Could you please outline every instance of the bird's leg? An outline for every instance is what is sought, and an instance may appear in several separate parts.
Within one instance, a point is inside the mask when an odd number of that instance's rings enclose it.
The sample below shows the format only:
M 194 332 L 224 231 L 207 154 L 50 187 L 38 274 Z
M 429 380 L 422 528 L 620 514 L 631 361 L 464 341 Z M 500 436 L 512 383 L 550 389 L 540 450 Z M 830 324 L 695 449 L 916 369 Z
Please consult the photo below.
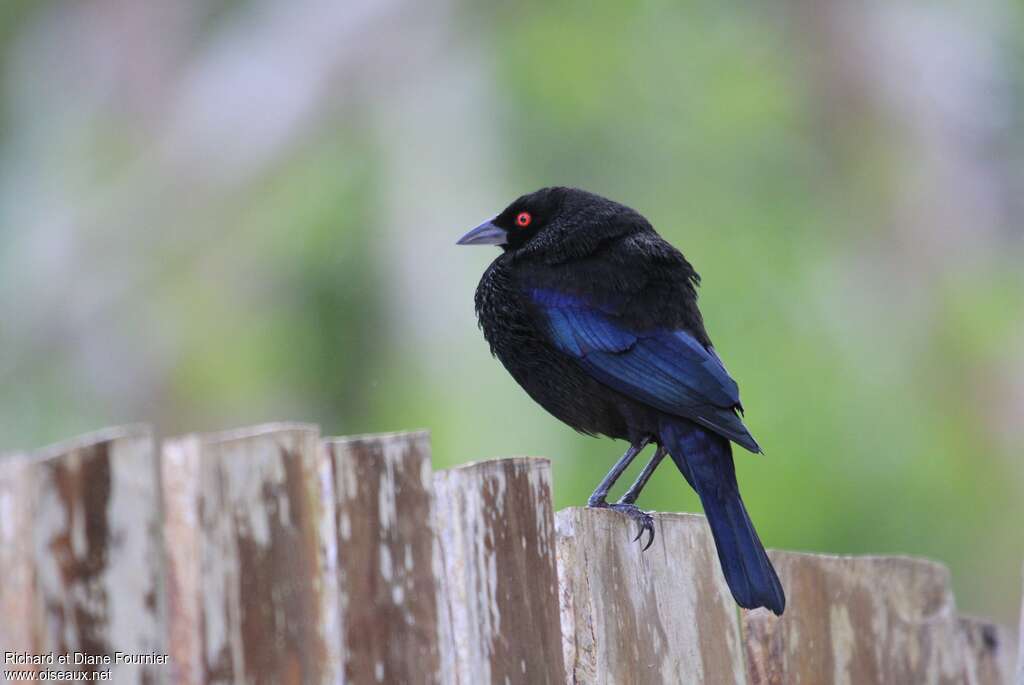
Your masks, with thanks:
M 633 460 L 650 442 L 650 437 L 644 437 L 632 445 L 605 476 L 588 500 L 588 507 L 604 508 L 608 506 L 606 498 L 610 489 Z
M 609 507 L 624 514 L 637 521 L 639 528 L 637 536 L 634 540 L 639 540 L 645 531 L 649 533 L 649 540 L 643 548 L 645 550 L 649 548 L 653 542 L 655 534 L 653 520 L 649 513 L 642 510 L 635 505 L 635 501 L 655 470 L 667 453 L 664 447 L 659 446 L 655 454 L 638 476 L 627 492 L 614 504 Z
M 653 543 L 654 535 L 653 519 L 648 513 L 641 510 L 630 501 L 623 501 L 626 497 L 614 504 L 607 504 L 606 497 L 611 487 L 633 460 L 650 442 L 650 438 L 644 438 L 631 446 L 605 477 L 588 500 L 588 507 L 595 508 L 607 508 L 623 513 L 637 522 L 639 529 L 634 541 L 640 540 L 645 531 L 649 533 L 649 540 L 643 548 L 645 551 Z M 634 499 L 649 478 L 658 462 L 664 455 L 661 447 L 652 461 L 653 465 L 648 463 L 639 479 L 630 489 L 626 496 L 632 494 Z
M 655 470 L 666 455 L 667 451 L 664 447 L 659 446 L 655 454 L 638 476 L 636 480 L 622 497 L 618 500 L 618 504 L 634 504 L 642 490 Z

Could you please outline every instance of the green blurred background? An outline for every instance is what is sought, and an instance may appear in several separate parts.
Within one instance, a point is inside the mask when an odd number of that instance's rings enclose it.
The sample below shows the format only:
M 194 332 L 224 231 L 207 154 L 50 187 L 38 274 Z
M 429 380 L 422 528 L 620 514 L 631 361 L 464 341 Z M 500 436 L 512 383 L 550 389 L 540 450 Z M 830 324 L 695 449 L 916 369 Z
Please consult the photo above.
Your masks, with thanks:
M 26 449 L 101 426 L 147 419 L 164 435 L 282 419 L 316 420 L 330 435 L 429 427 L 438 468 L 503 454 L 552 456 L 557 506 L 580 505 L 625 445 L 578 436 L 535 406 L 488 353 L 471 309 L 476 282 L 495 251 L 454 247 L 457 237 L 520 194 L 548 184 L 580 185 L 638 208 L 695 264 L 703 277 L 702 308 L 715 344 L 742 388 L 748 424 L 768 454 L 737 453 L 742 491 L 768 546 L 834 552 L 927 555 L 951 565 L 961 608 L 1014 622 L 1024 553 L 1024 230 L 1024 8 L 1016 2 L 784 2 L 761 6 L 732 2 L 421 3 L 401 0 L 174 0 L 4 0 L 0 19 L 0 449 Z M 659 510 L 700 510 L 679 474 L 666 465 L 640 503 Z

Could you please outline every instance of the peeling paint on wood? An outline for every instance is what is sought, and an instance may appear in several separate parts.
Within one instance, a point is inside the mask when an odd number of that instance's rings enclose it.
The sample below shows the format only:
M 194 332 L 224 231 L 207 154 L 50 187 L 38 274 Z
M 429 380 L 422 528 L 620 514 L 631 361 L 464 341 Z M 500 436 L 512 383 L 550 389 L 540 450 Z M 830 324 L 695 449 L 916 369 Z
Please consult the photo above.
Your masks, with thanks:
M 558 606 L 558 582 L 550 482 L 550 463 L 543 459 L 517 458 L 480 462 L 434 474 L 435 512 L 444 567 L 443 603 L 448 626 L 443 630 L 442 659 L 447 682 L 475 685 L 481 683 L 562 683 L 564 676 Z
M 294 424 L 275 424 L 210 436 L 189 436 L 165 443 L 163 464 L 167 533 L 169 614 L 167 627 L 172 637 L 175 682 L 194 683 L 236 682 L 278 684 L 336 682 L 339 649 L 336 616 L 336 580 L 323 536 L 333 537 L 332 516 L 326 516 L 317 427 Z
M 83 654 L 114 657 L 115 652 L 140 654 L 163 653 L 164 646 L 161 616 L 160 570 L 162 566 L 155 452 L 150 431 L 142 427 L 127 427 L 87 435 L 5 463 L 0 483 L 0 543 L 3 547 L 4 576 L 0 600 L 5 612 L 1 641 L 34 654 Z M 162 678 L 159 665 L 112 664 L 108 666 L 68 666 L 66 670 L 107 670 L 113 682 L 150 683 Z M 48 670 L 63 670 L 57 664 Z
M 773 552 L 772 558 L 791 600 L 784 616 L 778 619 L 762 609 L 744 614 L 749 674 L 751 685 L 820 683 L 824 675 L 838 685 L 922 683 L 937 685 L 994 682 L 978 679 L 980 673 L 992 673 L 986 664 L 1000 659 L 984 654 L 995 646 L 984 647 L 984 634 L 1001 641 L 994 629 L 975 635 L 975 626 L 961 623 L 957 616 L 948 570 L 940 564 L 926 560 L 894 557 L 843 557 Z M 968 638 L 982 640 L 980 670 L 977 650 L 972 652 Z
M 573 508 L 557 512 L 557 524 L 563 643 L 570 684 L 744 683 L 744 669 L 736 607 L 720 572 L 711 534 L 702 516 L 663 513 L 655 516 L 656 539 L 645 553 L 634 539 L 637 525 L 614 511 Z
M 1015 638 L 1010 630 L 986 621 L 958 616 L 945 566 L 918 559 L 771 553 L 790 600 L 785 616 L 737 611 L 720 571 L 710 532 L 702 516 L 658 514 L 656 543 L 646 553 L 633 540 L 636 524 L 611 510 L 568 509 L 552 516 L 549 463 L 540 459 L 496 459 L 433 474 L 428 435 L 415 433 L 320 440 L 315 426 L 276 424 L 211 436 L 191 435 L 164 444 L 160 471 L 150 432 L 143 428 L 110 429 L 27 455 L 4 456 L 0 467 L 0 649 L 40 654 L 170 653 L 168 665 L 113 665 L 110 679 L 120 683 L 460 683 L 745 683 L 752 685 L 850 684 L 1007 685 L 1013 681 Z M 1016 685 L 1024 685 L 1024 666 L 1017 665 Z
M 429 437 L 425 432 L 324 440 L 324 446 L 333 475 L 341 625 L 342 663 L 347 683 L 435 683 L 440 681 L 438 586 L 435 537 L 432 522 L 432 471 Z

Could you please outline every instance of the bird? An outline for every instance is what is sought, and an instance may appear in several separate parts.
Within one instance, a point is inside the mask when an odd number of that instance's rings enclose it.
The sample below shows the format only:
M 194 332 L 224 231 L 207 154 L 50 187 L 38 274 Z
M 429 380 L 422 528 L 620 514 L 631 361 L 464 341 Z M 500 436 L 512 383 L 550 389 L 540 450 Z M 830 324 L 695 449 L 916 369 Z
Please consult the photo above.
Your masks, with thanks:
M 485 270 L 474 296 L 478 321 L 491 352 L 529 396 L 549 413 L 580 433 L 628 441 L 629 447 L 588 498 L 588 507 L 616 510 L 638 523 L 637 541 L 649 534 L 644 551 L 654 542 L 654 519 L 636 505 L 639 494 L 667 454 L 701 501 L 716 546 L 723 575 L 738 605 L 748 609 L 764 607 L 781 616 L 785 607 L 785 593 L 741 499 L 733 461 L 732 442 L 755 454 L 763 451 L 744 424 L 738 388 L 710 341 L 696 299 L 701 277 L 682 253 L 659 235 L 649 221 L 636 210 L 586 190 L 561 186 L 544 188 L 517 198 L 497 215 L 464 234 L 456 244 L 498 246 L 502 251 Z M 630 463 L 650 444 L 657 449 L 621 499 L 608 503 L 608 492 Z

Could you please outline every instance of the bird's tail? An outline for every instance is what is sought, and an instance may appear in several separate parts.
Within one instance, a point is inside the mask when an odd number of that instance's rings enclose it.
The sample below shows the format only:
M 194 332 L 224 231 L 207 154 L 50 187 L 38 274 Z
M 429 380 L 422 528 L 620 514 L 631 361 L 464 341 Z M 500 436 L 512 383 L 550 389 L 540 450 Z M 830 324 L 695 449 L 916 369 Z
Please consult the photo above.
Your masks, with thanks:
M 730 444 L 727 439 L 688 422 L 667 419 L 661 426 L 661 441 L 686 479 L 699 495 L 716 544 L 722 570 L 736 602 L 742 607 L 750 609 L 764 606 L 780 616 L 785 608 L 785 596 L 782 586 L 748 515 L 739 493 Z

